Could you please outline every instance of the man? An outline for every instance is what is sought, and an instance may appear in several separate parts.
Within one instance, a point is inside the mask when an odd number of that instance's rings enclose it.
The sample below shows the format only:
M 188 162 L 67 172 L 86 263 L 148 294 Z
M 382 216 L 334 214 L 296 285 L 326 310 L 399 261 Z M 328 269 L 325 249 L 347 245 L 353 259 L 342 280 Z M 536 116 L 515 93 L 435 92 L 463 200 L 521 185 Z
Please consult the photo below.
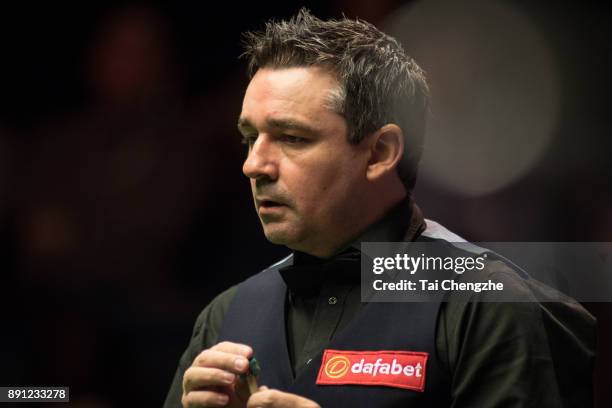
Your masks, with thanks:
M 198 317 L 191 342 L 182 357 L 164 407 L 292 407 L 479 406 L 584 406 L 589 403 L 594 321 L 574 302 L 555 309 L 533 301 L 517 304 L 452 301 L 416 303 L 360 303 L 359 243 L 369 241 L 454 241 L 460 239 L 432 221 L 425 220 L 411 198 L 423 144 L 425 121 L 428 111 L 428 88 L 422 71 L 395 40 L 364 21 L 321 21 L 303 10 L 291 21 L 268 23 L 264 31 L 247 35 L 246 54 L 253 77 L 246 91 L 238 125 L 249 152 L 242 171 L 250 180 L 256 209 L 268 241 L 290 247 L 292 255 L 215 298 Z M 375 370 L 381 369 L 383 358 L 393 358 L 384 383 L 374 383 L 366 375 L 345 382 L 333 379 L 346 374 L 347 353 L 368 358 L 380 355 Z M 501 262 L 492 262 L 488 273 L 495 273 L 523 300 L 532 298 L 528 282 Z M 249 359 L 254 356 L 261 362 L 260 389 L 251 395 L 240 375 L 246 372 Z M 565 333 L 569 323 L 581 328 L 581 335 L 564 335 L 568 340 L 553 346 L 551 337 Z M 567 376 L 558 356 L 568 352 L 578 378 Z M 415 363 L 394 371 L 408 357 Z M 338 364 L 330 365 L 331 354 Z

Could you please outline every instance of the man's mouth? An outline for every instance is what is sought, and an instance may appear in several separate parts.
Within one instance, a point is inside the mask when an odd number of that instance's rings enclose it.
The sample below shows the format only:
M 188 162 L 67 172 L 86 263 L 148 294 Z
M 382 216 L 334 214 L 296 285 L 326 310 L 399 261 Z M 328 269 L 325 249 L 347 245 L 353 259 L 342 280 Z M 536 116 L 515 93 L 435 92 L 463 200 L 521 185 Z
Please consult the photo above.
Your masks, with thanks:
M 273 208 L 277 207 L 284 206 L 284 204 L 274 201 L 270 200 L 262 200 L 264 201 L 260 201 L 260 207 L 265 208 Z

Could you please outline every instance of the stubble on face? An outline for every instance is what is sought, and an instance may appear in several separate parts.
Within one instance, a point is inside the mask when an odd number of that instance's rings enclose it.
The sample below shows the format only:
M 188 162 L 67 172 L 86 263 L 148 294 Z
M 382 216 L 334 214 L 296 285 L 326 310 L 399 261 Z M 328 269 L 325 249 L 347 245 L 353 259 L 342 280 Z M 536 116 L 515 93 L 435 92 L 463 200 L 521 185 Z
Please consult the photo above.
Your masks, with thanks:
M 249 154 L 243 168 L 244 173 L 250 178 L 256 208 L 266 236 L 271 242 L 320 256 L 328 250 L 320 248 L 332 246 L 346 234 L 348 220 L 352 217 L 351 208 L 359 204 L 353 203 L 354 191 L 359 191 L 360 168 L 365 166 L 364 153 L 357 147 L 349 144 L 346 138 L 347 127 L 344 119 L 329 106 L 329 95 L 338 89 L 337 81 L 331 74 L 320 68 L 260 69 L 253 78 L 246 92 L 239 127 L 244 136 L 249 138 Z

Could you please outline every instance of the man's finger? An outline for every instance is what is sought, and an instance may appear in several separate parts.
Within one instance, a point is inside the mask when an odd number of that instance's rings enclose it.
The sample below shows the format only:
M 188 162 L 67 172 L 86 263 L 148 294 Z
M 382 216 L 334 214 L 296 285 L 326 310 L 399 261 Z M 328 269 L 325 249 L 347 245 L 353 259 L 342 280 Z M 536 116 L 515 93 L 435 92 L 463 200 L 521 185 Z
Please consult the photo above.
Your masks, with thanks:
M 236 380 L 236 375 L 227 371 L 216 368 L 192 366 L 186 370 L 183 379 L 183 386 L 184 394 L 200 388 L 212 386 L 226 386 L 231 384 Z
M 241 355 L 246 358 L 250 358 L 253 354 L 253 350 L 250 346 L 243 344 L 225 341 L 216 344 L 210 349 L 228 353 Z
M 194 360 L 192 366 L 207 367 L 213 367 L 229 371 L 237 374 L 246 372 L 249 365 L 248 359 L 244 356 L 217 350 L 215 349 L 207 349 L 200 353 Z
M 183 395 L 181 402 L 184 408 L 188 408 L 217 407 L 222 407 L 226 406 L 229 401 L 229 396 L 223 393 L 208 390 L 206 391 L 192 391 L 188 393 Z
M 247 408 L 321 408 L 316 402 L 294 394 L 287 393 L 272 389 L 265 389 L 254 394 L 250 397 L 247 403 Z

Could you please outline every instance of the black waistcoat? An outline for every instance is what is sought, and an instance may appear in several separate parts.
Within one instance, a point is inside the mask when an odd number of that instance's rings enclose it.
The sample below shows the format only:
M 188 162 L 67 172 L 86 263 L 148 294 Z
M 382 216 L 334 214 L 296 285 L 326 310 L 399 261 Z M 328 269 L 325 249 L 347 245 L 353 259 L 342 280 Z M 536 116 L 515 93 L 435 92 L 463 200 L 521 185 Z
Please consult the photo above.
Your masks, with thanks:
M 357 385 L 317 385 L 316 381 L 322 361 L 322 352 L 317 355 L 306 368 L 294 379 L 287 347 L 285 323 L 285 303 L 287 288 L 278 270 L 292 263 L 290 258 L 242 282 L 225 315 L 222 329 L 218 341 L 225 340 L 247 344 L 253 347 L 256 357 L 261 363 L 262 371 L 258 380 L 259 384 L 300 395 L 315 401 L 324 408 L 343 407 L 448 407 L 450 403 L 450 385 L 449 374 L 439 361 L 436 350 L 436 328 L 440 302 L 414 303 L 369 303 L 363 306 L 350 323 L 334 336 L 327 349 L 355 351 L 402 351 L 425 352 L 429 354 L 426 367 L 425 387 L 423 392 L 385 386 Z

